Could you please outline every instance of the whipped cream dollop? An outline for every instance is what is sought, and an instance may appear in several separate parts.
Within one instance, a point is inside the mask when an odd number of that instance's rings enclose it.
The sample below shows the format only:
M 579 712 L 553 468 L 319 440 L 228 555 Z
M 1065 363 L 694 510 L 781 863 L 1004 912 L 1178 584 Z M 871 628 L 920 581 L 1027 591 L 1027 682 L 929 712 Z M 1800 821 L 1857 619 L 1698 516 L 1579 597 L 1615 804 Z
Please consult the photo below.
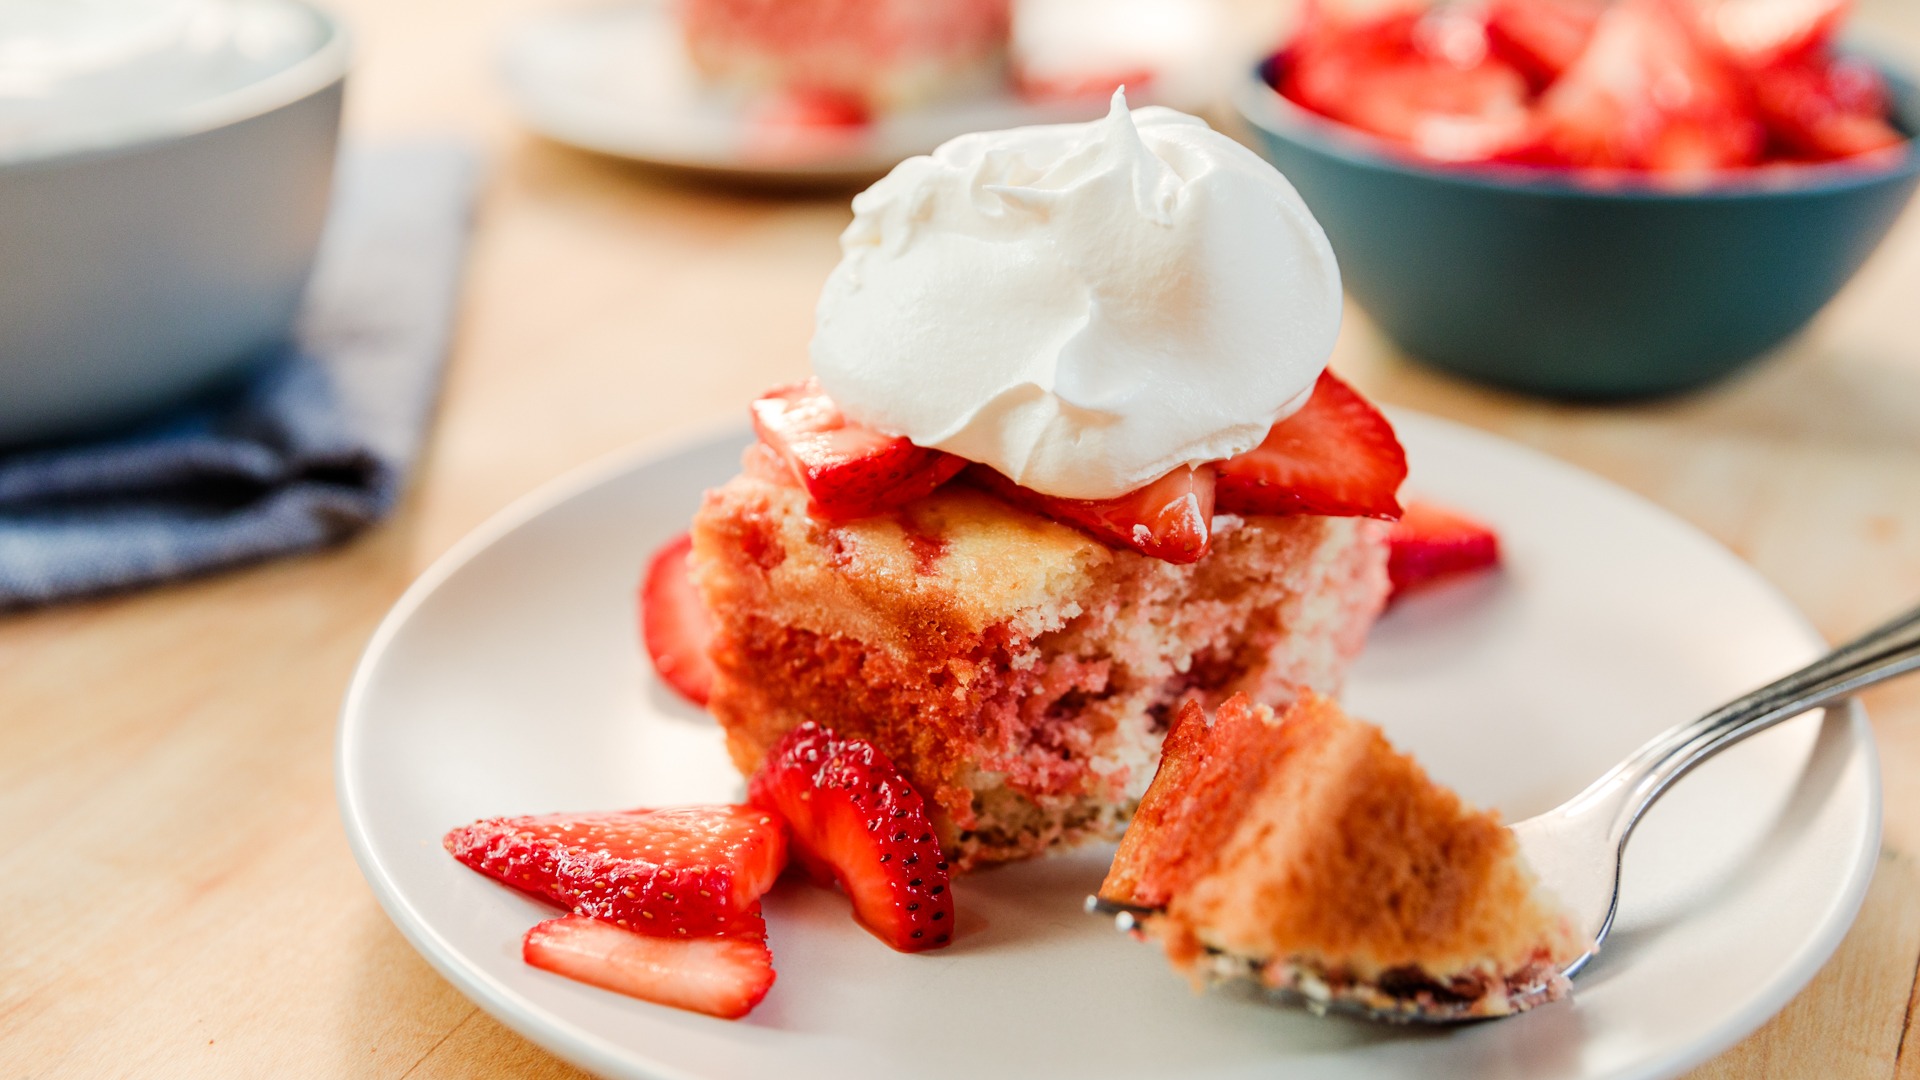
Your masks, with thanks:
M 1333 347 L 1342 311 L 1338 269 L 1324 234 L 1292 186 L 1264 160 L 1194 117 L 1156 106 L 1130 111 L 1119 92 L 1104 120 L 965 135 L 901 164 L 853 201 L 855 219 L 842 235 L 843 256 L 820 296 L 810 358 L 821 385 L 852 420 L 988 465 L 1034 491 L 1065 498 L 1108 499 L 1146 485 L 1178 467 L 1227 458 L 1259 445 L 1273 423 L 1304 404 Z

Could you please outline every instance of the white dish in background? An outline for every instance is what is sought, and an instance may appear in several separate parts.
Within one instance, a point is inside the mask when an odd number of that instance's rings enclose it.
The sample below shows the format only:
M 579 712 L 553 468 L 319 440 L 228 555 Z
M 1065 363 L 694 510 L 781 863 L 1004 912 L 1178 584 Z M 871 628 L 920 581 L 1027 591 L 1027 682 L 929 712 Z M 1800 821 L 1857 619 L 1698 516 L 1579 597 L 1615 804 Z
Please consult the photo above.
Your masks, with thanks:
M 659 165 L 773 178 L 868 179 L 961 133 L 1026 125 L 1096 119 L 1107 111 L 1106 93 L 1042 104 L 1023 99 L 1011 89 L 893 112 L 860 129 L 772 127 L 761 120 L 753 101 L 703 83 L 685 54 L 673 15 L 667 4 L 641 0 L 623 5 L 552 12 L 531 18 L 511 31 L 503 46 L 501 73 L 510 100 L 527 125 L 549 138 L 585 149 Z M 1222 94 L 1227 79 L 1245 65 L 1218 4 L 1193 0 L 1024 0 L 1016 4 L 1015 52 L 1038 77 L 1060 80 L 1145 69 L 1154 72 L 1149 84 L 1128 90 L 1132 104 L 1165 104 L 1197 112 Z
M 305 291 L 329 204 L 350 42 L 340 23 L 302 0 L 0 0 L 0 356 L 0 446 L 93 433 L 158 410 L 230 379 L 286 338 Z
M 1871 734 L 1858 707 L 1792 721 L 1710 761 L 1651 812 L 1629 851 L 1619 921 L 1600 960 L 1575 983 L 1575 1000 L 1513 1019 L 1445 1030 L 1396 1029 L 1273 1009 L 1232 994 L 1193 995 L 1158 954 L 1078 909 L 1102 878 L 1108 847 L 971 876 L 955 885 L 961 935 L 950 949 L 916 956 L 897 955 L 857 927 L 839 895 L 784 881 L 765 902 L 778 982 L 751 1018 L 729 1023 L 622 998 L 523 965 L 520 936 L 553 910 L 458 865 L 439 845 L 446 830 L 482 816 L 736 799 L 742 790 L 711 721 L 656 683 L 638 645 L 633 605 L 639 565 L 653 547 L 684 528 L 702 490 L 733 475 L 745 434 L 727 434 L 670 454 L 631 457 L 558 483 L 507 511 L 443 558 L 402 599 L 370 644 L 342 710 L 337 783 L 347 833 L 374 892 L 409 940 L 462 991 L 512 1028 L 580 1066 L 617 1077 L 1014 1077 L 1571 1078 L 1667 1078 L 1727 1047 L 1781 1007 L 1832 953 L 1859 907 L 1879 848 L 1880 792 Z M 1802 618 L 1750 568 L 1685 524 L 1602 480 L 1509 443 L 1428 417 L 1393 415 L 1414 466 L 1408 489 L 1494 522 L 1509 555 L 1504 573 L 1414 597 L 1381 621 L 1345 699 L 1470 799 L 1518 819 L 1557 804 L 1649 736 L 1813 658 L 1824 646 Z
M 338 71 L 298 72 L 338 34 L 325 18 L 295 0 L 8 0 L 0 5 L 0 165 L 11 165 L 82 151 L 118 148 L 157 138 L 178 136 L 251 117 L 305 94 L 338 75 Z

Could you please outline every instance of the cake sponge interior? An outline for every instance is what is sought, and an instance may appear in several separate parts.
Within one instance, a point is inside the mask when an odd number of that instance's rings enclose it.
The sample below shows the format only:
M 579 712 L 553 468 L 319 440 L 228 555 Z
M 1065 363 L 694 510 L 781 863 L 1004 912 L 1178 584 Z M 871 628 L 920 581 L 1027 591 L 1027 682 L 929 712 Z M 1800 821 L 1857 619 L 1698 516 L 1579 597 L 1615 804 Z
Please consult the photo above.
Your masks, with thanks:
M 1197 704 L 1183 710 L 1166 740 L 1161 767 L 1144 797 L 1100 893 L 1107 899 L 1158 911 L 1148 922 L 1177 966 L 1201 979 L 1245 974 L 1270 986 L 1352 998 L 1375 1007 L 1419 997 L 1476 1002 L 1490 1015 L 1508 1010 L 1531 990 L 1564 991 L 1556 972 L 1578 953 L 1570 923 L 1522 860 L 1516 840 L 1495 814 L 1474 809 L 1391 746 L 1377 727 L 1348 718 L 1329 700 L 1309 692 L 1280 714 L 1235 695 L 1210 720 Z

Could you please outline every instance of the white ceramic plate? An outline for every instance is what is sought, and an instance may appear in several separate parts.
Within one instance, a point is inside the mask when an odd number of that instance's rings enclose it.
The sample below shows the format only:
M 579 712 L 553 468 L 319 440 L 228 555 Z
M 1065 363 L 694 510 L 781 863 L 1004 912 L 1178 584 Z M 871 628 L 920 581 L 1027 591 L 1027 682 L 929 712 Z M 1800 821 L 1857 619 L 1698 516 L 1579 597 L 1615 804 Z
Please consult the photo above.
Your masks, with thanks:
M 1792 721 L 1709 762 L 1654 810 L 1628 853 L 1621 915 L 1606 953 L 1576 984 L 1576 1000 L 1509 1020 L 1442 1031 L 1395 1029 L 1276 1010 L 1233 995 L 1194 996 L 1152 948 L 1129 941 L 1078 906 L 1104 875 L 1108 848 L 967 877 L 956 885 L 961 934 L 948 950 L 898 955 L 855 926 L 840 895 L 784 882 L 765 903 L 779 981 L 750 1019 L 728 1023 L 619 997 L 522 965 L 521 934 L 553 911 L 458 865 L 439 845 L 447 829 L 489 815 L 729 800 L 742 792 L 712 722 L 655 683 L 636 638 L 633 594 L 643 557 L 684 526 L 702 490 L 732 475 L 745 434 L 730 433 L 663 456 L 637 457 L 561 482 L 510 510 L 450 553 L 407 593 L 371 642 L 345 703 L 339 745 L 339 797 L 350 842 L 375 893 L 404 934 L 450 981 L 503 1022 L 570 1061 L 614 1077 L 994 1077 L 1609 1078 L 1672 1076 L 1731 1044 L 1781 1007 L 1831 954 L 1860 905 L 1878 846 L 1880 795 L 1870 731 L 1857 708 Z M 1428 417 L 1394 414 L 1414 467 L 1408 488 L 1495 522 L 1509 554 L 1505 573 L 1414 598 L 1381 621 L 1346 699 L 1470 799 L 1517 818 L 1553 806 L 1649 736 L 1812 658 L 1822 644 L 1797 613 L 1748 567 L 1688 526 L 1608 483 L 1514 445 Z
M 904 159 L 966 132 L 1097 118 L 1107 110 L 1105 95 L 1044 103 L 1029 102 L 1006 89 L 894 113 L 865 128 L 852 130 L 776 128 L 758 119 L 754 103 L 704 84 L 686 57 L 671 11 L 660 2 L 548 12 L 519 25 L 506 39 L 501 70 L 508 96 L 524 121 L 540 134 L 578 147 L 655 164 L 756 176 L 846 179 L 873 178 Z M 1104 73 L 1150 70 L 1149 84 L 1129 90 L 1133 104 L 1161 103 L 1196 111 L 1218 97 L 1224 77 L 1246 67 L 1217 4 L 1192 0 L 1024 0 L 1017 17 L 1015 50 L 1029 69 L 1065 82 Z

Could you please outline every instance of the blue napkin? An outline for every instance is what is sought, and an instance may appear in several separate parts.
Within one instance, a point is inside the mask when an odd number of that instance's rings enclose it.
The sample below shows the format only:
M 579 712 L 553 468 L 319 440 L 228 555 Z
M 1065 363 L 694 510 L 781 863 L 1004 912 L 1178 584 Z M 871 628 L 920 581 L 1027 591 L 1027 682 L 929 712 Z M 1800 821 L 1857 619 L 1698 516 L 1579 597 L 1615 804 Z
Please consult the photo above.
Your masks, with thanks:
M 422 440 L 436 397 L 455 310 L 480 164 L 471 148 L 443 142 L 348 148 L 341 160 L 334 204 L 308 294 L 291 341 L 264 357 L 243 382 L 125 432 L 83 444 L 50 446 L 0 454 L 0 608 L 53 601 L 176 578 L 338 541 L 390 512 Z

